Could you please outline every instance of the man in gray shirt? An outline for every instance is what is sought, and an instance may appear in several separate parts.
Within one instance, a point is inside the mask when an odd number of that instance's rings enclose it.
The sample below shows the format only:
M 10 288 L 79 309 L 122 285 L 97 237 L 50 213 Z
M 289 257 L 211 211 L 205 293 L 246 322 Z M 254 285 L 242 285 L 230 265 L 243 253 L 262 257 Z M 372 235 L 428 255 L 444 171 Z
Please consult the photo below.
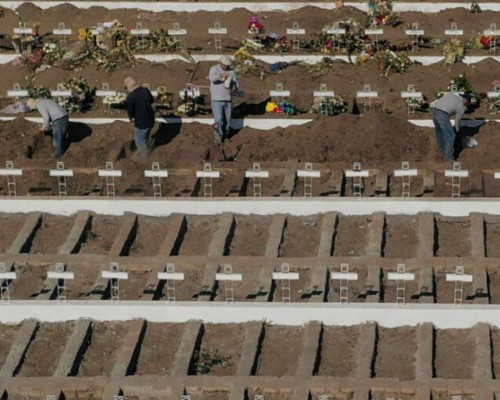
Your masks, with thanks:
M 43 123 L 40 129 L 40 133 L 47 133 L 50 129 L 50 124 L 52 124 L 52 131 L 54 154 L 55 159 L 60 159 L 64 151 L 64 142 L 67 136 L 69 121 L 67 111 L 54 101 L 50 99 L 29 99 L 26 104 L 32 110 L 38 109 L 43 119 Z
M 220 57 L 218 64 L 211 67 L 209 73 L 211 100 L 211 106 L 214 117 L 214 132 L 216 139 L 220 144 L 228 134 L 232 111 L 232 92 L 238 88 L 238 83 L 235 72 L 231 68 L 232 62 L 229 56 L 225 55 Z
M 433 120 L 435 127 L 437 143 L 440 151 L 444 154 L 445 160 L 452 161 L 455 159 L 454 146 L 456 135 L 460 130 L 460 125 L 461 119 L 471 101 L 471 97 L 468 93 L 462 94 L 448 93 L 436 101 L 433 111 Z M 474 138 L 464 137 L 464 144 L 470 147 L 478 145 Z M 453 129 L 450 120 L 450 116 L 455 116 L 455 129 Z

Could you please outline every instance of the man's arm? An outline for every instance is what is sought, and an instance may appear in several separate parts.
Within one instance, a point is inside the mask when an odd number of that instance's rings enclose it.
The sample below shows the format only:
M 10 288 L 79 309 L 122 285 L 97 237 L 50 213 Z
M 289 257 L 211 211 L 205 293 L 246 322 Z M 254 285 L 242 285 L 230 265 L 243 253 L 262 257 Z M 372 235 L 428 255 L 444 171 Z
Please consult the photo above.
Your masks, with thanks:
M 463 114 L 464 116 L 465 110 L 464 106 L 462 106 L 461 109 L 457 110 L 456 114 L 455 115 L 455 131 L 458 133 L 460 129 L 460 124 Z
M 126 104 L 127 102 L 127 112 L 129 119 L 132 122 L 134 120 L 135 110 L 135 99 L 129 94 L 127 97 Z
M 214 65 L 210 70 L 209 73 L 209 81 L 215 85 L 223 84 L 223 82 L 225 81 L 221 80 L 220 72 L 216 65 L 215 67 Z
M 45 107 L 39 103 L 38 107 L 37 107 L 43 119 L 42 127 L 41 129 L 42 131 L 46 131 L 49 129 L 50 123 L 50 116 L 48 111 L 46 107 Z

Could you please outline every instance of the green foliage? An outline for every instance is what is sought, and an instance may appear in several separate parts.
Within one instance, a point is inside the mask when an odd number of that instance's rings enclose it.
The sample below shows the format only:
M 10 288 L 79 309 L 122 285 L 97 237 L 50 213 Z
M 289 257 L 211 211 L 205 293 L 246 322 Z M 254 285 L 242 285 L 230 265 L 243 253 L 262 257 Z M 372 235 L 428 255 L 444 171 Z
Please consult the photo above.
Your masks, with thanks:
M 201 351 L 196 351 L 193 356 L 193 360 L 196 366 L 196 370 L 197 374 L 209 374 L 215 366 L 221 366 L 225 368 L 231 364 L 229 362 L 231 358 L 230 356 L 223 356 L 216 350 L 209 349 L 205 349 Z

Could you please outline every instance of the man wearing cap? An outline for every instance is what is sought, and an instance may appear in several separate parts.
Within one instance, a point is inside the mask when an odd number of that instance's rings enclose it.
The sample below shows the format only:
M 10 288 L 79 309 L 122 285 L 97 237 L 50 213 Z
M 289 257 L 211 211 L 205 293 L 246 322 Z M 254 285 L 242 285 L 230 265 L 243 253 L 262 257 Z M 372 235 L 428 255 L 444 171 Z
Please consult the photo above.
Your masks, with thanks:
M 232 62 L 229 56 L 225 55 L 220 57 L 218 64 L 211 67 L 209 73 L 211 100 L 211 106 L 214 118 L 214 134 L 216 139 L 220 144 L 228 134 L 232 110 L 232 100 L 231 96 L 233 91 L 238 89 L 238 83 L 235 72 L 231 68 Z
M 471 99 L 470 95 L 466 93 L 461 94 L 455 93 L 448 93 L 436 101 L 433 111 L 433 121 L 435 126 L 436 138 L 439 149 L 444 155 L 446 161 L 452 161 L 455 159 L 454 150 L 454 146 L 456 134 L 460 132 L 460 122 L 462 117 L 465 113 L 467 107 L 470 103 Z M 478 145 L 477 141 L 471 137 L 463 136 L 462 140 L 464 145 L 468 147 L 473 147 Z M 450 117 L 455 115 L 455 129 L 451 126 Z
M 54 154 L 55 159 L 60 159 L 64 151 L 64 142 L 67 136 L 68 130 L 69 120 L 67 111 L 57 103 L 50 99 L 29 99 L 26 103 L 31 110 L 38 110 L 42 116 L 43 120 L 42 127 L 38 130 L 42 133 L 47 133 L 50 129 L 50 124 L 52 124 L 52 131 Z
M 150 132 L 154 125 L 155 121 L 155 113 L 153 107 L 154 99 L 149 89 L 138 85 L 136 81 L 133 78 L 129 77 L 124 80 L 125 89 L 129 92 L 126 100 L 128 117 L 130 121 L 134 123 L 134 136 L 135 144 L 143 160 L 148 160 L 150 153 Z

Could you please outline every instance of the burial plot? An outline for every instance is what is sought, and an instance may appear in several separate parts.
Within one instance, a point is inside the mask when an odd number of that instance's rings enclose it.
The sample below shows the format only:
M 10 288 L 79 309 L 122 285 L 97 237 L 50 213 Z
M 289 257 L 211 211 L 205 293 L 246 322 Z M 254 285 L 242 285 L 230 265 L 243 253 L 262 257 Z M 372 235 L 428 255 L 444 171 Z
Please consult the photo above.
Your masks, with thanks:
M 15 213 L 10 214 L 6 213 L 0 213 L 0 223 L 2 227 L 0 231 L 0 253 L 5 253 L 9 249 L 11 245 L 14 241 L 21 230 L 27 218 L 27 214 Z
M 283 234 L 283 238 L 279 250 L 279 257 L 312 257 L 316 256 L 319 248 L 322 220 L 320 215 L 312 215 L 310 216 L 287 216 L 286 225 Z
M 375 365 L 375 376 L 378 378 L 397 378 L 410 381 L 415 379 L 415 359 L 417 348 L 416 328 L 412 327 L 384 328 L 379 326 L 378 329 L 377 353 Z
M 471 329 L 435 329 L 436 338 L 435 356 L 434 362 L 436 378 L 451 379 L 473 379 L 473 371 L 475 356 L 475 344 Z
M 266 247 L 269 237 L 269 230 L 272 220 L 272 216 L 248 215 L 235 215 L 235 228 L 229 247 L 229 255 L 234 256 L 263 256 L 265 253 Z
M 346 377 L 354 375 L 357 367 L 357 354 L 359 334 L 359 326 L 324 326 L 321 344 L 321 360 L 318 375 L 323 376 Z
M 74 223 L 74 218 L 70 217 L 66 217 L 47 214 L 44 214 L 39 228 L 37 229 L 30 246 L 22 252 L 28 252 L 31 254 L 56 254 L 58 250 L 65 242 L 69 234 Z
M 145 256 L 153 256 L 157 255 L 161 248 L 163 241 L 169 230 L 169 224 L 171 220 L 169 217 L 153 217 L 138 215 L 138 224 L 135 239 L 131 245 L 128 252 L 128 256 L 136 257 Z
M 173 255 L 206 255 L 214 234 L 218 228 L 218 216 L 188 215 L 186 216 L 187 224 L 187 228 L 183 235 L 178 254 Z
M 415 257 L 418 246 L 418 238 L 419 220 L 417 216 L 393 215 L 386 215 L 384 230 L 385 239 L 382 251 L 384 258 L 411 258 Z
M 83 242 L 80 249 L 79 253 L 84 254 L 105 254 L 110 251 L 116 237 L 121 226 L 121 221 L 120 217 L 101 215 L 96 214 L 91 216 L 90 226 L 86 229 Z
M 294 376 L 297 370 L 299 358 L 302 350 L 303 342 L 304 327 L 284 326 L 265 324 L 265 334 L 261 349 L 259 367 L 256 374 L 263 376 Z
M 30 344 L 23 359 L 18 376 L 31 377 L 48 377 L 52 376 L 56 369 L 61 355 L 69 338 L 73 331 L 74 326 L 74 322 L 62 322 L 60 323 L 41 323 L 34 339 Z
M 141 347 L 136 370 L 135 375 L 169 375 L 173 368 L 176 355 L 187 325 L 183 323 L 160 323 L 148 322 L 147 327 Z
M 435 256 L 440 257 L 465 257 L 470 256 L 471 249 L 470 238 L 470 229 L 471 227 L 469 218 L 455 217 L 446 217 L 436 216 L 436 231 L 437 243 L 435 243 Z
M 366 249 L 371 223 L 371 216 L 344 216 L 340 215 L 334 240 L 334 256 L 362 256 L 366 255 Z M 354 236 L 357 240 L 351 240 Z

